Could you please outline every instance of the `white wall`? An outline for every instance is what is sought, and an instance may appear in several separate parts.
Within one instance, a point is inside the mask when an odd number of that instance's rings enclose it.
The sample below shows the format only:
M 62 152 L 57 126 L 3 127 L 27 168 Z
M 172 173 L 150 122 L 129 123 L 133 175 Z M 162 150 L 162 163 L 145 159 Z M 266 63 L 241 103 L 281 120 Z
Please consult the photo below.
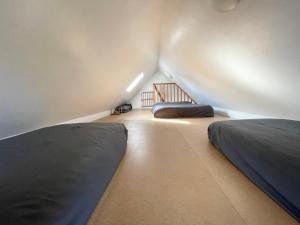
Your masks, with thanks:
M 145 75 L 145 80 L 157 70 L 157 66 L 160 26 L 161 0 L 97 0 L 74 1 L 64 0 L 1 0 L 0 5 L 0 138 L 22 132 L 92 114 L 98 113 L 112 108 L 121 102 L 132 97 L 133 93 L 128 94 L 125 90 L 135 77 L 143 71 Z
M 243 0 L 233 12 L 221 13 L 213 9 L 207 0 L 166 0 L 163 20 L 161 41 L 160 70 L 171 72 L 177 82 L 195 98 L 199 103 L 208 103 L 221 108 L 261 115 L 300 120 L 300 47 L 299 43 L 300 37 L 300 0 Z
M 0 5 L 0 138 L 22 132 L 105 111 L 124 101 L 131 99 L 134 94 L 124 91 L 139 73 L 144 72 L 146 81 L 157 69 L 158 54 L 160 50 L 159 65 L 161 71 L 167 71 L 173 75 L 176 82 L 186 90 L 198 102 L 211 104 L 217 107 L 254 114 L 295 119 L 300 119 L 300 103 L 299 99 L 300 85 L 300 25 L 300 0 L 243 0 L 233 12 L 221 13 L 213 9 L 207 0 L 85 0 L 41 0 L 1 0 Z
M 164 73 L 160 72 L 156 72 L 153 76 L 149 78 L 143 86 L 143 87 L 139 89 L 130 101 L 131 105 L 132 103 L 133 108 L 137 109 L 141 108 L 141 92 L 148 91 L 153 91 L 153 83 L 164 83 L 171 82 L 172 80 L 172 78 L 166 76 Z

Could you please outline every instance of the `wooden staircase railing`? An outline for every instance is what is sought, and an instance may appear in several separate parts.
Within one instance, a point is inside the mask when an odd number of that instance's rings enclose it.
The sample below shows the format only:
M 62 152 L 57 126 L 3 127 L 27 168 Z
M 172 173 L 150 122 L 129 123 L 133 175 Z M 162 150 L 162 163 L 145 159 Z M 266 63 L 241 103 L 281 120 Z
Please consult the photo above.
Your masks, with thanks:
M 175 83 L 154 83 L 153 86 L 153 91 L 146 91 L 141 93 L 141 97 L 142 107 L 152 107 L 153 104 L 161 102 L 182 102 L 187 101 L 185 102 L 190 102 L 193 104 L 197 104 L 195 100 L 191 97 L 179 86 Z
M 154 92 L 153 101 L 154 103 L 163 102 L 183 102 L 185 101 L 190 102 L 193 104 L 197 104 L 195 100 L 183 90 L 180 86 L 175 83 L 154 83 L 153 86 L 153 94 Z
M 154 103 L 154 96 L 153 98 L 154 92 L 152 91 L 144 91 L 146 92 L 142 92 L 141 95 L 141 102 L 142 107 L 152 107 L 152 106 Z

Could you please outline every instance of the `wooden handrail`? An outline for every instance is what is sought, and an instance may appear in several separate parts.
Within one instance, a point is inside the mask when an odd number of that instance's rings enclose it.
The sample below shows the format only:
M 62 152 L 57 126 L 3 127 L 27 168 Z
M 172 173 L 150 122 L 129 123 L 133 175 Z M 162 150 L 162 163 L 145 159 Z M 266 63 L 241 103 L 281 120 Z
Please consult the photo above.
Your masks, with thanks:
M 169 82 L 171 83 L 153 83 L 154 99 L 154 103 L 159 102 L 179 102 L 188 101 L 192 103 L 193 104 L 197 104 L 195 100 L 180 87 L 180 86 L 173 82 L 174 83 Z
M 176 84 L 180 90 L 184 92 L 186 96 L 187 95 L 192 101 L 192 103 L 197 104 L 195 100 L 180 87 L 180 86 Z

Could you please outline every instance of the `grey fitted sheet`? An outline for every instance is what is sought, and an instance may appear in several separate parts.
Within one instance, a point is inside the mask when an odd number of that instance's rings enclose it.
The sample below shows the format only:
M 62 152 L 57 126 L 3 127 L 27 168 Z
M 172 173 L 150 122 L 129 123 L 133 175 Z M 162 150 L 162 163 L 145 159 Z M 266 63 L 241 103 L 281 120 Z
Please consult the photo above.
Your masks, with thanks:
M 154 117 L 159 118 L 173 118 L 192 117 L 213 117 L 214 115 L 214 111 L 212 107 L 208 105 L 192 104 L 184 102 L 174 102 L 172 103 L 157 103 L 153 105 L 152 110 Z
M 0 225 L 85 225 L 91 214 L 110 181 L 120 162 L 126 149 L 127 139 L 127 130 L 123 124 L 111 124 L 90 123 L 82 124 L 63 125 L 45 128 L 0 141 Z
M 300 222 L 300 121 L 273 119 L 258 119 L 256 120 L 243 120 L 216 122 L 210 125 L 208 129 L 208 134 L 210 142 L 218 149 L 239 169 L 267 194 L 283 208 Z

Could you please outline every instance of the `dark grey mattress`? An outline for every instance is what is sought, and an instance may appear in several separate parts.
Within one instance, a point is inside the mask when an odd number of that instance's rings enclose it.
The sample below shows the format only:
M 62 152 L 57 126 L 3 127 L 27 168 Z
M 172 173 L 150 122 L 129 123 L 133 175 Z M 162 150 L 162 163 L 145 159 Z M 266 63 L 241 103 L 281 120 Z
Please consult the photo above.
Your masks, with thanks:
M 214 111 L 212 107 L 208 105 L 192 104 L 184 102 L 174 102 L 172 103 L 157 103 L 153 105 L 152 110 L 154 117 L 159 118 L 172 118 L 191 117 L 213 117 L 214 115 Z
M 300 121 L 272 119 L 259 119 L 257 120 L 244 120 L 217 122 L 210 125 L 208 129 L 208 134 L 210 142 L 218 149 L 238 168 L 247 176 L 259 187 L 283 208 L 300 222 Z
M 85 225 L 91 214 L 110 181 L 120 162 L 125 151 L 127 142 L 127 131 L 124 125 L 118 124 L 89 123 L 85 124 L 62 125 L 45 128 L 0 141 L 0 225 Z

